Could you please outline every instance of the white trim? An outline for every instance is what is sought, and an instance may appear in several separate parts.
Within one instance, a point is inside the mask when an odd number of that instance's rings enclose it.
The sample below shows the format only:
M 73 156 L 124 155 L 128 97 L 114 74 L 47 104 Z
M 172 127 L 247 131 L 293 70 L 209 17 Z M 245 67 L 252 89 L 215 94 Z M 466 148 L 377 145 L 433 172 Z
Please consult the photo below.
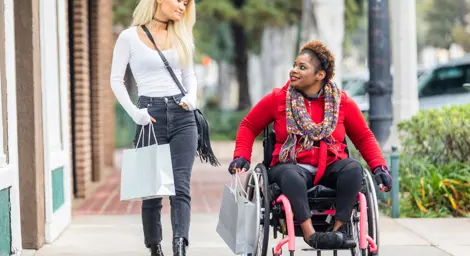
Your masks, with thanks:
M 52 171 L 58 168 L 63 167 L 66 163 L 65 159 L 68 155 L 66 152 L 62 151 L 58 151 L 54 152 L 49 152 L 49 158 L 53 161 L 49 161 L 49 171 Z M 65 177 L 64 178 L 65 180 Z
M 8 165 L 6 156 L 3 151 L 2 151 L 0 155 L 0 168 L 7 167 L 7 165 Z M 0 134 L 1 137 L 3 137 L 3 134 Z M 0 114 L 0 119 L 2 119 L 2 117 Z M 2 144 L 0 145 L 3 145 L 3 140 L 1 142 Z M 4 125 L 0 126 L 0 127 L 4 127 L 2 126 Z
M 22 245 L 21 233 L 20 210 L 19 183 L 18 158 L 17 122 L 16 95 L 16 71 L 15 67 L 16 63 L 15 56 L 15 40 L 14 23 L 13 0 L 4 0 L 5 32 L 5 52 L 6 70 L 5 70 L 7 86 L 7 108 L 8 140 L 8 148 L 9 160 L 8 167 L 11 171 L 12 176 L 12 187 L 10 191 L 11 211 L 11 219 L 12 251 L 21 251 Z
M 49 153 L 50 153 L 49 149 L 47 132 L 48 127 L 47 120 L 47 95 L 45 87 L 47 83 L 47 77 L 44 70 L 48 68 L 46 59 L 49 58 L 44 52 L 47 47 L 47 43 L 45 43 L 50 41 L 43 35 L 47 29 L 46 18 L 46 13 L 45 9 L 49 0 L 40 1 L 39 9 L 40 21 L 40 33 L 41 67 L 42 99 L 43 130 L 44 163 L 44 187 L 45 195 L 44 199 L 45 207 L 45 237 L 46 243 L 51 242 L 50 231 L 49 233 L 51 223 L 53 218 L 52 209 L 53 208 L 52 201 L 52 186 L 51 173 L 49 167 Z
M 71 179 L 69 130 L 68 99 L 68 88 L 67 37 L 66 28 L 67 20 L 65 1 L 51 0 L 40 1 L 40 11 L 41 51 L 42 83 L 43 87 L 42 91 L 43 101 L 43 134 L 44 144 L 45 200 L 45 237 L 46 243 L 52 243 L 61 234 L 71 221 Z M 61 148 L 55 148 L 51 151 L 48 133 L 49 132 L 48 111 L 47 105 L 48 99 L 51 95 L 45 88 L 50 82 L 58 82 L 59 107 L 60 111 L 60 126 Z M 52 177 L 52 171 L 63 166 L 64 178 L 64 203 L 55 213 L 53 212 Z M 58 61 L 57 66 L 48 65 L 48 58 L 51 58 L 45 54 L 52 40 L 57 40 Z M 48 68 L 58 68 L 56 73 L 59 80 L 55 81 L 49 81 Z M 44 33 L 52 28 L 56 30 L 54 35 Z M 51 15 L 55 20 L 50 24 Z
M 65 212 L 62 216 L 65 218 L 62 222 L 69 224 L 72 220 L 72 189 L 71 185 L 72 177 L 72 169 L 70 155 L 70 135 L 69 112 L 69 75 L 68 51 L 69 47 L 67 42 L 68 40 L 67 26 L 68 22 L 68 16 L 67 7 L 64 1 L 58 1 L 57 7 L 58 11 L 59 52 L 60 60 L 59 58 L 60 75 L 60 94 L 61 98 L 60 102 L 62 111 L 61 113 L 62 127 L 62 148 L 64 155 L 62 156 L 64 169 L 64 204 Z
M 0 168 L 0 190 L 2 190 L 5 188 L 11 187 L 14 184 L 13 179 L 12 171 L 9 165 L 8 167 Z
M 50 240 L 45 242 L 50 243 L 54 242 L 57 237 L 66 229 L 70 222 L 70 219 L 64 216 L 68 216 L 71 211 L 71 205 L 69 200 L 69 203 L 65 202 L 52 216 L 53 221 L 49 223 L 45 233 L 46 240 L 48 239 Z M 52 210 L 52 205 L 51 208 Z
M 0 167 L 5 167 L 7 164 L 4 146 L 3 137 L 3 129 L 0 129 Z M 2 74 L 0 71 L 0 105 L 1 106 L 3 106 L 2 102 L 2 98 L 4 97 L 1 97 L 2 93 L 2 83 L 1 85 L 2 79 Z M 3 111 L 1 111 L 0 112 L 0 127 L 3 127 Z M 1 109 L 1 107 L 0 108 L 0 111 Z

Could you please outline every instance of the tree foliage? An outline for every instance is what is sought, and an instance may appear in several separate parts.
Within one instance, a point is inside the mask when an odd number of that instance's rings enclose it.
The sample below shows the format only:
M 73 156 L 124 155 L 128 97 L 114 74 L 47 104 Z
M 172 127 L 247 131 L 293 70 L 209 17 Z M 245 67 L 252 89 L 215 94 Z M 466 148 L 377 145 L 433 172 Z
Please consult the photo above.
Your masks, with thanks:
M 235 24 L 241 27 L 245 31 L 247 46 L 249 51 L 260 52 L 260 40 L 264 29 L 268 27 L 288 25 L 299 21 L 301 10 L 301 0 L 292 0 L 288 1 L 282 0 L 199 0 L 197 4 L 198 16 L 196 27 L 196 38 L 202 52 L 216 59 L 230 60 L 233 55 L 227 52 L 233 51 L 233 44 L 228 41 L 234 42 L 231 27 L 227 24 Z
M 197 5 L 198 13 L 198 21 L 196 27 L 196 42 L 201 52 L 210 56 L 218 60 L 223 60 L 232 63 L 236 68 L 236 75 L 239 86 L 239 100 L 238 109 L 245 109 L 251 107 L 248 79 L 248 52 L 258 53 L 260 50 L 260 44 L 264 29 L 271 27 L 277 27 L 291 25 L 300 21 L 302 0 L 233 0 L 199 0 Z
M 345 32 L 343 46 L 346 54 L 353 48 L 357 48 L 365 56 L 360 56 L 365 58 L 367 54 L 367 0 L 344 0 L 345 2 L 344 20 L 345 28 Z
M 138 4 L 138 0 L 113 0 L 113 23 L 116 25 L 120 25 L 125 27 L 129 26 L 132 20 L 132 17 L 133 11 L 137 5 Z
M 423 0 L 422 2 L 424 14 L 424 20 L 427 24 L 426 36 L 424 42 L 427 45 L 442 48 L 449 48 L 452 43 L 456 42 L 456 33 L 463 32 L 457 28 L 461 27 L 465 27 L 467 24 L 465 17 L 468 7 L 469 1 L 465 0 Z M 462 35 L 459 35 L 460 38 Z

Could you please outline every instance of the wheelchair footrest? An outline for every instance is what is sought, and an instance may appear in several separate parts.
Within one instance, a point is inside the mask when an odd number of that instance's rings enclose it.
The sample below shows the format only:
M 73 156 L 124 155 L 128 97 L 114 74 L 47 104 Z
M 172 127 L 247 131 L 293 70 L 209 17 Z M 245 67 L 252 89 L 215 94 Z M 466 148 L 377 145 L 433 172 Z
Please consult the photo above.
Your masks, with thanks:
M 300 250 L 305 251 L 322 251 L 320 252 L 327 251 L 339 251 L 346 250 L 350 250 L 353 248 L 346 248 L 330 249 L 322 249 L 308 248 L 304 248 Z
M 357 245 L 356 243 L 352 244 L 353 243 L 345 245 L 344 245 L 341 247 L 337 249 L 321 249 L 309 248 L 305 248 L 301 250 L 305 251 L 327 251 L 344 250 L 349 250 L 354 249 Z

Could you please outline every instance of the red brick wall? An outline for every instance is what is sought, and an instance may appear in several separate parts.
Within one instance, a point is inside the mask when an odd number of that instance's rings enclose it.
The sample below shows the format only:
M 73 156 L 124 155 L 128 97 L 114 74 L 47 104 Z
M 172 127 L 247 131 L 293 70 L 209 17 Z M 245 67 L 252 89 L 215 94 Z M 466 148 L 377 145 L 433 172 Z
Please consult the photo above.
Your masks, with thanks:
M 109 82 L 112 54 L 114 43 L 112 21 L 112 1 L 106 0 L 73 0 L 71 8 L 73 8 L 73 23 L 68 27 L 73 30 L 73 68 L 73 96 L 74 100 L 72 105 L 74 117 L 72 133 L 75 138 L 73 148 L 74 148 L 75 168 L 76 197 L 81 198 L 87 197 L 92 182 L 101 182 L 105 174 L 106 167 L 111 167 L 113 163 L 114 143 L 114 109 L 113 105 L 114 99 Z
M 93 48 L 98 51 L 98 63 L 96 63 L 98 80 L 99 80 L 100 96 L 99 102 L 100 110 L 100 117 L 99 121 L 101 126 L 100 131 L 102 135 L 100 142 L 102 153 L 100 157 L 101 164 L 107 167 L 113 167 L 114 152 L 115 146 L 114 128 L 115 124 L 114 113 L 114 104 L 115 98 L 110 86 L 110 76 L 112 56 L 115 40 L 113 37 L 113 1 L 105 0 L 94 1 L 93 10 L 98 14 L 92 22 L 93 31 L 97 31 L 93 34 L 92 43 L 97 45 Z
M 104 136 L 107 134 L 112 135 L 113 133 L 107 126 L 114 127 L 114 123 L 110 118 L 114 112 L 109 112 L 110 108 L 109 92 L 110 88 L 109 82 L 112 50 L 112 1 L 105 0 L 90 1 L 91 5 L 91 18 L 90 22 L 91 30 L 91 72 L 92 94 L 91 102 L 92 114 L 92 135 L 93 151 L 92 155 L 93 159 L 93 181 L 99 181 L 103 175 L 104 170 L 106 153 L 113 152 L 114 148 L 105 145 L 106 141 L 106 137 L 115 137 L 111 136 Z
M 75 136 L 74 147 L 76 190 L 77 188 L 76 197 L 83 198 L 87 196 L 91 181 L 92 169 L 92 158 L 91 123 L 90 98 L 89 48 L 88 39 L 89 41 L 88 25 L 88 0 L 73 0 L 73 23 L 70 24 L 73 31 L 73 41 L 74 49 L 71 58 L 73 58 L 74 64 L 72 72 L 74 76 L 74 84 L 72 93 L 74 98 L 73 106 L 74 110 L 73 135 Z

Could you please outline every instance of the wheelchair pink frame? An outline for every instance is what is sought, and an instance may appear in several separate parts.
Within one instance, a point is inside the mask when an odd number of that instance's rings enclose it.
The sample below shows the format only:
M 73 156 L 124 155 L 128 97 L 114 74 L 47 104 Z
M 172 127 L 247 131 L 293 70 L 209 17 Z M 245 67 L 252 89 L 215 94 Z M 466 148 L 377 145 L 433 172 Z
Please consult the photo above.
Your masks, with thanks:
M 276 200 L 277 203 L 282 203 L 282 207 L 285 212 L 286 218 L 287 230 L 288 236 L 282 240 L 275 246 L 274 250 L 274 254 L 280 254 L 283 246 L 288 242 L 288 250 L 291 252 L 295 251 L 295 234 L 293 216 L 292 209 L 289 200 L 284 195 L 280 195 Z M 358 195 L 358 199 L 360 211 L 360 218 L 359 222 L 360 228 L 359 241 L 359 245 L 360 249 L 367 249 L 368 243 L 370 247 L 369 251 L 373 253 L 377 252 L 377 245 L 375 241 L 367 234 L 366 229 L 368 224 L 367 207 L 367 203 L 366 198 L 364 194 L 360 192 Z M 336 210 L 327 210 L 319 214 L 326 215 L 334 215 Z

